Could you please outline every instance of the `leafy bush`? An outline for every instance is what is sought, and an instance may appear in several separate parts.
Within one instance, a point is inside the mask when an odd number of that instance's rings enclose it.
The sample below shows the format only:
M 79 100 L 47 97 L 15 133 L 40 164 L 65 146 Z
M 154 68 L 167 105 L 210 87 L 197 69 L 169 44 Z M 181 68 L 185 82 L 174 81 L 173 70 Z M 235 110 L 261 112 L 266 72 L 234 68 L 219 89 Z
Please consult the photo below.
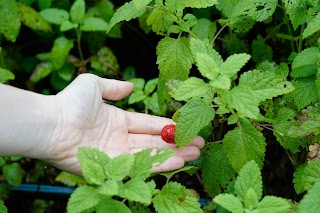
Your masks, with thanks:
M 0 78 L 2 82 L 11 80 L 20 74 L 15 70 L 24 70 L 32 82 L 28 89 L 39 87 L 41 92 L 45 93 L 62 90 L 79 73 L 90 72 L 106 77 L 114 77 L 132 81 L 135 85 L 134 93 L 127 99 L 114 104 L 120 107 L 170 117 L 176 122 L 176 142 L 179 147 L 185 146 L 199 133 L 207 142 L 199 160 L 191 163 L 184 169 L 171 173 L 168 180 L 177 172 L 197 168 L 205 190 L 204 195 L 212 198 L 213 202 L 201 210 L 188 190 L 178 183 L 169 181 L 159 192 L 149 177 L 150 173 L 137 181 L 132 173 L 141 153 L 131 157 L 124 155 L 118 159 L 130 158 L 132 163 L 121 172 L 120 179 L 111 176 L 106 165 L 102 169 L 101 162 L 96 162 L 94 167 L 88 166 L 93 159 L 79 157 L 86 180 L 90 186 L 80 186 L 70 198 L 68 208 L 71 213 L 92 210 L 102 211 L 110 205 L 125 212 L 147 211 L 150 204 L 159 212 L 199 212 L 203 211 L 232 212 L 317 212 L 319 207 L 320 166 L 319 162 L 320 97 L 319 93 L 320 49 L 320 2 L 312 0 L 269 0 L 220 0 L 135 0 L 124 2 L 115 11 L 113 3 L 107 0 L 93 1 L 76 0 L 73 4 L 68 1 L 4 1 L 0 3 L 0 31 L 3 35 L 2 44 Z M 122 72 L 116 56 L 109 47 L 105 46 L 106 37 L 121 39 L 121 28 L 127 24 L 141 28 L 134 30 L 156 37 L 156 61 L 159 71 L 158 78 L 144 79 L 142 73 L 133 74 L 129 68 Z M 19 37 L 30 30 L 22 27 L 21 23 L 32 31 L 32 36 L 46 43 L 46 48 L 41 48 L 28 58 L 14 48 L 20 44 Z M 271 181 L 285 181 L 285 193 L 277 192 L 272 187 Z M 41 88 L 41 82 L 50 79 L 50 88 Z M 119 158 L 111 159 L 105 157 L 107 166 Z M 124 193 L 119 192 L 127 185 L 132 186 Z M 139 186 L 146 188 L 140 192 L 134 190 Z M 14 63 L 23 64 L 20 68 Z M 127 206 L 118 200 L 126 201 Z M 83 206 L 74 205 L 83 202 Z

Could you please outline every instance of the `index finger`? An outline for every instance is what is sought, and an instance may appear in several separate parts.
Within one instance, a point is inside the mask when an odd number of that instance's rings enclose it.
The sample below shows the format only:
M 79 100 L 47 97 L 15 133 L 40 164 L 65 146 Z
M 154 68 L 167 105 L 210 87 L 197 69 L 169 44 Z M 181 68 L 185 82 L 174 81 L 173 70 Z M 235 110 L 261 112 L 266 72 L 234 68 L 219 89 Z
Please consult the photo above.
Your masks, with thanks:
M 160 134 L 161 131 L 164 126 L 168 124 L 174 124 L 174 123 L 171 119 L 147 114 L 132 112 L 127 112 L 126 117 L 127 122 L 128 130 L 130 133 L 149 134 Z

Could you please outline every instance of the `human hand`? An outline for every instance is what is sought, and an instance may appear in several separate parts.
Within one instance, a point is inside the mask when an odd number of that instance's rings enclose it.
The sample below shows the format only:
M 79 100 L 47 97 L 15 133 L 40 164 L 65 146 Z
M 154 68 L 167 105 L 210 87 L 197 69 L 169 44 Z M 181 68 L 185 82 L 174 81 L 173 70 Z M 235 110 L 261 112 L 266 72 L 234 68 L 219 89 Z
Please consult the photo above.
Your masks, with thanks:
M 155 167 L 152 171 L 157 172 L 169 171 L 180 168 L 187 162 L 197 159 L 200 154 L 200 150 L 204 145 L 204 140 L 198 136 L 187 146 L 183 148 L 178 148 L 173 144 L 168 144 L 162 140 L 160 134 L 162 127 L 170 123 L 174 123 L 171 119 L 139 113 L 127 112 L 114 106 L 105 103 L 102 99 L 113 100 L 119 100 L 129 95 L 133 89 L 133 85 L 127 82 L 100 78 L 90 74 L 82 74 L 75 79 L 70 85 L 61 92 L 55 96 L 56 100 L 56 111 L 58 123 L 54 133 L 54 138 L 45 145 L 48 149 L 44 160 L 65 171 L 77 174 L 81 174 L 80 166 L 76 156 L 78 147 L 85 146 L 90 146 L 98 149 L 106 153 L 111 157 L 126 153 L 134 153 L 147 148 L 156 148 L 165 147 L 173 149 L 177 154 L 170 158 L 159 167 Z

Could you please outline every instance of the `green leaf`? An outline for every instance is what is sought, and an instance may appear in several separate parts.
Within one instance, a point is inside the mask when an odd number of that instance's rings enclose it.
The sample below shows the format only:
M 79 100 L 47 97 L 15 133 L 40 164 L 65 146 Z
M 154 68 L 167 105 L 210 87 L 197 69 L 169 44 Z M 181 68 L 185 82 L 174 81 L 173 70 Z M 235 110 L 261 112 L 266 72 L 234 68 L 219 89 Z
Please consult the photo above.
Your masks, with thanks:
M 223 75 L 219 75 L 215 80 L 211 80 L 210 82 L 210 86 L 212 86 L 214 88 L 218 89 L 229 90 L 231 86 L 231 79 L 227 76 Z
M 219 73 L 219 68 L 217 64 L 209 55 L 202 53 L 197 53 L 195 58 L 196 64 L 202 76 L 203 76 L 211 80 L 215 80 L 218 77 Z
M 200 204 L 194 196 L 193 198 L 193 196 L 189 190 L 188 190 L 182 185 L 176 182 L 170 182 L 166 184 L 165 184 L 159 193 L 157 193 L 153 199 L 153 204 L 156 211 L 156 212 L 161 213 L 175 212 L 192 213 L 199 213 L 203 212 L 200 207 Z
M 82 23 L 84 18 L 85 12 L 86 7 L 85 2 L 84 0 L 76 0 L 73 4 L 70 9 L 70 13 L 71 21 L 75 23 Z
M 261 132 L 254 127 L 249 120 L 245 119 L 240 119 L 241 125 L 233 130 L 229 131 L 224 137 L 223 142 L 224 150 L 231 164 L 237 173 L 249 160 L 255 160 L 261 169 L 263 164 L 266 148 L 266 144 L 265 139 Z M 259 195 L 259 193 L 256 194 Z
M 134 84 L 133 92 L 140 91 L 138 90 L 142 91 L 145 85 L 145 79 L 141 78 L 131 78 L 133 79 L 129 79 L 128 81 Z
M 159 102 L 161 104 L 170 97 L 165 87 L 165 83 L 170 79 L 185 80 L 188 78 L 189 70 L 191 69 L 193 61 L 192 55 L 189 47 L 188 38 L 182 38 L 176 39 L 168 37 L 164 37 L 158 44 L 157 49 L 157 63 L 159 66 L 160 73 L 159 76 L 159 81 L 157 90 L 158 94 Z
M 119 192 L 118 194 L 119 196 L 128 200 L 142 203 L 146 205 L 150 205 L 151 201 L 151 193 L 149 189 L 149 187 L 143 180 L 135 179 L 131 179 L 125 183 L 119 188 Z
M 282 198 L 277 197 L 273 196 L 265 196 L 258 204 L 257 209 L 256 209 L 258 213 L 277 213 L 286 212 L 290 207 L 290 205 L 288 201 Z
M 209 40 L 213 38 L 216 32 L 217 28 L 215 22 L 211 22 L 211 21 L 205 18 L 200 18 L 202 19 L 198 19 L 197 23 L 192 28 L 192 32 L 197 35 L 198 38 L 202 40 L 209 39 Z
M 258 21 L 263 21 L 269 18 L 274 12 L 276 8 L 278 0 L 267 0 L 269 1 L 261 0 L 247 0 L 245 1 L 239 1 L 234 8 L 231 17 L 233 18 L 241 16 L 246 15 L 252 18 L 253 20 Z
M 112 180 L 108 180 L 102 184 L 97 188 L 97 192 L 102 195 L 109 196 L 111 196 L 118 195 L 119 187 L 118 183 L 116 182 L 118 181 Z
M 265 43 L 265 42 L 262 36 L 258 34 L 257 39 L 253 40 L 251 47 L 252 51 L 252 60 L 257 63 L 259 63 L 265 61 L 272 61 L 273 56 L 273 52 L 271 47 Z
M 320 13 L 319 13 L 314 17 L 307 23 L 307 27 L 304 30 L 302 35 L 304 39 L 305 38 L 306 38 L 311 35 L 315 33 L 320 30 Z
M 4 157 L 0 157 L 0 167 L 4 166 L 6 163 L 6 161 Z
M 94 210 L 98 205 L 101 200 L 101 199 L 96 189 L 90 186 L 82 186 L 77 188 L 76 188 L 74 192 L 71 195 L 68 201 L 67 207 L 67 211 L 71 213 L 90 212 Z
M 246 193 L 244 200 L 244 205 L 246 209 L 252 210 L 257 207 L 259 200 L 255 191 L 253 188 L 249 188 Z
M 10 71 L 6 69 L 0 67 L 0 83 L 5 83 L 10 80 L 13 80 L 15 77 L 15 75 Z
M 283 0 L 285 7 L 287 15 L 288 14 L 291 21 L 294 29 L 296 30 L 298 27 L 299 25 L 304 24 L 307 11 L 307 0 Z
M 7 209 L 2 200 L 0 200 L 0 213 L 8 213 L 8 209 Z
M 171 10 L 181 10 L 187 7 L 198 8 L 204 8 L 212 6 L 219 3 L 217 0 L 196 0 L 198 1 L 192 0 L 166 0 L 166 7 Z
M 55 39 L 53 46 L 50 53 L 50 60 L 53 65 L 54 69 L 58 70 L 59 69 L 63 66 L 70 51 L 73 47 L 74 45 L 73 41 L 68 39 L 64 37 L 59 37 Z
M 315 213 L 319 212 L 320 206 L 320 181 L 319 181 L 314 184 L 314 185 L 307 193 L 303 198 L 300 203 L 299 208 L 299 213 Z
M 241 169 L 236 180 L 234 188 L 235 190 L 235 194 L 243 201 L 245 201 L 247 193 L 249 189 L 253 189 L 256 194 L 257 198 L 259 201 L 262 197 L 262 179 L 260 169 L 258 164 L 253 160 L 252 160 L 248 162 L 241 168 Z
M 170 179 L 176 174 L 180 172 L 184 172 L 193 171 L 197 169 L 197 167 L 193 166 L 185 166 L 181 168 L 173 171 L 164 172 L 158 173 L 163 176 L 164 176 L 168 179 Z
M 154 91 L 157 86 L 158 82 L 158 78 L 154 78 L 154 79 L 147 80 L 149 81 L 145 84 L 145 88 L 144 91 L 146 94 L 150 94 Z
M 130 177 L 132 178 L 144 180 L 150 176 L 151 174 L 151 170 L 153 166 L 158 166 L 165 161 L 171 157 L 176 153 L 170 149 L 160 148 L 158 148 L 155 154 L 152 154 L 153 149 L 149 149 L 143 150 L 134 154 L 134 158 L 135 160 L 133 166 L 130 171 Z
M 176 100 L 183 101 L 187 101 L 195 97 L 210 97 L 211 95 L 211 90 L 208 84 L 205 83 L 202 79 L 194 77 L 190 77 L 185 81 L 178 85 L 174 92 L 171 93 L 172 97 Z
M 37 82 L 51 74 L 54 69 L 54 68 L 51 62 L 45 61 L 46 62 L 41 62 L 41 63 L 37 65 L 30 78 L 31 81 L 36 82 Z
M 83 177 L 75 175 L 65 172 L 60 172 L 60 173 L 57 177 L 56 175 L 55 181 L 62 183 L 70 187 L 74 187 L 78 185 L 85 185 L 86 183 L 86 182 Z
M 96 55 L 90 57 L 91 67 L 100 72 L 104 75 L 111 76 L 117 76 L 119 73 L 119 64 L 116 57 L 111 49 L 107 47 L 101 47 Z M 136 89 L 133 90 L 136 91 Z
M 106 178 L 106 175 L 104 174 L 103 165 L 99 164 L 92 160 L 86 159 L 84 160 L 79 160 L 80 162 L 82 172 L 85 179 L 89 184 L 94 184 L 99 185 L 103 183 Z
M 226 93 L 226 98 L 225 96 L 228 105 L 233 108 L 237 110 L 241 117 L 246 117 L 254 119 L 257 119 L 259 116 L 259 110 L 258 106 L 260 101 L 256 98 L 256 96 L 255 92 L 248 87 L 244 86 L 237 86 L 232 89 Z
M 18 186 L 21 184 L 23 177 L 25 173 L 25 172 L 21 167 L 19 163 L 15 162 L 13 163 L 4 165 L 2 169 L 3 174 L 5 178 L 8 182 L 10 184 L 14 186 Z
M 44 19 L 50 23 L 58 25 L 60 25 L 65 21 L 69 20 L 69 14 L 66 10 L 54 8 L 47 8 L 49 9 L 42 10 L 40 13 L 40 14 Z
M 16 1 L 12 0 L 10 1 L 1 1 L 0 4 L 0 33 L 4 35 L 6 39 L 12 42 L 15 42 L 19 34 L 21 25 L 18 10 L 16 5 Z
M 260 101 L 264 101 L 268 99 L 271 99 L 278 96 L 292 92 L 294 89 L 294 87 L 290 82 L 283 79 L 282 76 L 277 75 L 273 72 L 269 72 L 257 70 L 253 70 L 251 71 L 246 72 L 240 76 L 239 85 L 250 87 L 254 94 L 255 95 L 251 98 L 253 99 L 257 99 Z
M 128 21 L 132 19 L 136 18 L 142 15 L 145 11 L 147 6 L 151 1 L 152 0 L 133 0 L 131 1 L 124 4 L 124 5 L 117 9 L 110 21 L 109 24 L 109 26 L 107 32 L 109 32 L 112 27 L 116 24 L 120 22 L 125 20 Z
M 123 180 L 128 174 L 129 176 L 129 172 L 133 165 L 134 161 L 134 156 L 129 154 L 123 154 L 111 159 L 104 167 L 105 172 L 108 177 L 109 178 L 114 180 L 119 181 Z
M 243 204 L 241 202 L 238 198 L 231 194 L 222 194 L 218 195 L 213 199 L 214 201 L 215 202 L 224 208 L 228 210 L 233 213 L 237 213 L 244 212 Z
M 108 24 L 103 19 L 95 17 L 91 17 L 84 19 L 84 21 L 80 28 L 83 31 L 107 31 L 108 27 Z
M 184 105 L 180 110 L 180 115 L 177 120 L 175 135 L 175 142 L 179 148 L 187 145 L 200 131 L 204 127 L 208 125 L 213 119 L 215 115 L 215 111 L 205 100 L 194 98 Z
M 244 53 L 239 53 L 241 54 L 234 54 L 228 57 L 225 62 L 222 63 L 219 69 L 221 73 L 229 77 L 230 78 L 234 77 L 240 70 L 249 60 L 252 57 L 248 54 Z
M 312 161 L 302 165 L 297 168 L 294 174 L 294 180 L 293 178 L 294 187 L 297 193 L 299 194 L 312 188 L 312 187 L 315 183 L 320 181 L 320 160 L 315 160 L 317 161 Z
M 61 23 L 63 24 L 60 25 L 60 29 L 62 33 L 63 32 L 73 29 L 78 28 L 79 24 L 77 23 L 73 23 L 68 20 L 65 21 Z
M 320 67 L 318 63 L 319 57 L 320 57 L 320 53 L 319 48 L 315 47 L 312 47 L 305 49 L 298 54 L 293 61 L 292 66 L 292 70 L 290 74 L 291 76 L 296 78 L 299 77 L 306 77 L 311 75 L 315 75 Z
M 320 134 L 320 108 L 319 104 L 316 104 L 315 107 L 311 106 L 304 110 L 302 110 L 301 115 L 300 113 L 298 119 L 295 123 L 295 125 L 292 125 L 288 132 L 288 136 L 295 137 L 305 137 L 311 134 L 316 135 Z
M 51 26 L 37 11 L 30 7 L 20 3 L 17 3 L 18 11 L 19 9 L 20 18 L 21 22 L 26 26 L 30 28 L 30 29 L 43 31 L 48 32 L 52 31 L 52 27 Z
M 302 78 L 298 80 L 294 81 L 292 81 L 292 83 L 295 88 L 295 90 L 288 94 L 287 97 L 293 99 L 294 104 L 295 104 L 299 111 L 307 106 L 312 103 L 316 103 L 319 99 L 317 88 L 316 84 L 313 77 L 309 77 L 311 78 Z
M 159 35 L 165 36 L 166 35 L 166 31 L 170 28 L 169 27 L 173 26 L 174 21 L 170 17 L 170 15 L 173 15 L 173 12 L 169 12 L 164 10 L 161 8 L 154 8 L 148 17 L 146 21 L 147 21 L 147 25 L 151 27 L 152 31 Z
M 143 100 L 147 97 L 143 91 L 139 90 L 134 92 L 130 95 L 128 102 L 128 104 L 133 104 Z
M 212 197 L 215 196 L 221 192 L 221 188 L 225 189 L 233 178 L 235 177 L 235 172 L 230 163 L 223 149 L 222 144 L 209 143 L 203 148 L 202 152 L 203 160 L 201 164 L 201 170 L 202 180 L 207 193 Z
M 79 149 L 78 147 L 77 159 L 78 157 L 79 161 L 83 160 L 84 161 L 89 160 L 93 161 L 98 164 L 102 166 L 108 163 L 111 159 L 103 152 L 95 148 L 89 147 L 80 147 Z
M 102 200 L 98 206 L 96 210 L 97 213 L 104 213 L 108 212 L 117 213 L 129 213 L 133 212 L 126 206 L 126 204 L 120 201 L 115 200 L 110 198 L 105 198 L 107 199 Z

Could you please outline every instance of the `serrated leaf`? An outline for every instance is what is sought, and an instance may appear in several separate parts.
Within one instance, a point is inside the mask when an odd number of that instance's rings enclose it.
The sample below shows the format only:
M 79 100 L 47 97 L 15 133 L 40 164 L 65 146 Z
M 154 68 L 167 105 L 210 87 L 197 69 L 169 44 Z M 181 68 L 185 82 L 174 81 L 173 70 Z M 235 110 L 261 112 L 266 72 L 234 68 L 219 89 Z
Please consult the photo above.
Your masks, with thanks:
M 54 8 L 47 8 L 49 9 L 42 10 L 40 13 L 40 14 L 44 19 L 50 23 L 58 25 L 60 25 L 65 21 L 69 20 L 69 14 L 66 10 Z
M 170 149 L 164 149 L 158 148 L 155 154 L 152 155 L 152 149 L 148 149 L 138 152 L 134 154 L 134 158 L 135 160 L 133 166 L 130 171 L 130 177 L 132 178 L 144 180 L 150 176 L 151 174 L 151 170 L 153 166 L 158 166 L 165 161 L 171 157 L 176 153 Z
M 312 187 L 315 183 L 320 181 L 320 160 L 315 160 L 317 161 L 312 161 L 306 164 L 304 164 L 298 167 L 294 174 L 294 180 L 293 178 L 294 187 L 297 193 L 299 194 L 312 188 Z
M 20 30 L 21 22 L 20 24 L 20 19 L 18 11 L 16 4 L 16 1 L 12 0 L 13 1 L 1 1 L 0 4 L 0 33 L 4 35 L 6 39 L 12 42 L 15 42 L 17 37 L 18 37 Z
M 120 22 L 125 20 L 128 21 L 132 19 L 136 18 L 142 15 L 145 11 L 147 6 L 151 1 L 152 0 L 133 0 L 131 1 L 126 3 L 122 6 L 116 10 L 116 11 L 113 15 L 109 23 L 108 29 L 107 32 L 109 32 L 112 27 L 116 24 Z
M 83 22 L 84 14 L 85 16 L 86 5 L 84 0 L 76 0 L 73 4 L 70 9 L 70 13 L 71 21 L 75 23 L 81 23 Z
M 282 198 L 277 197 L 273 196 L 265 196 L 258 204 L 256 209 L 258 213 L 277 213 L 286 212 L 290 207 L 290 206 L 289 202 Z
M 293 77 L 306 77 L 311 75 L 315 75 L 320 67 L 320 65 L 318 65 L 318 61 L 320 56 L 320 52 L 318 47 L 313 47 L 305 49 L 297 55 L 293 61 L 292 66 L 292 70 L 290 74 Z
M 194 58 L 196 59 L 198 53 L 199 54 L 203 54 L 207 55 L 212 58 L 212 61 L 213 59 L 219 68 L 223 62 L 223 60 L 220 54 L 209 45 L 209 43 L 207 43 L 199 39 L 191 38 L 190 41 L 190 48 Z
M 302 199 L 299 206 L 299 213 L 315 213 L 319 212 L 320 206 L 320 181 L 319 181 L 314 184 L 314 185 L 307 193 Z
M 51 26 L 37 11 L 32 8 L 21 3 L 17 3 L 18 11 L 19 9 L 20 18 L 21 22 L 26 26 L 30 28 L 30 29 L 43 31 L 48 32 L 52 31 L 52 27 Z
M 221 73 L 229 77 L 230 78 L 234 77 L 240 70 L 249 60 L 252 57 L 248 54 L 244 53 L 239 53 L 241 54 L 234 54 L 228 57 L 221 65 L 219 69 Z
M 273 51 L 271 47 L 265 43 L 265 42 L 262 36 L 258 34 L 257 39 L 253 40 L 252 45 L 251 43 L 252 55 L 252 60 L 257 63 L 259 63 L 265 61 L 272 61 L 273 53 Z
M 129 97 L 128 104 L 133 104 L 143 100 L 147 97 L 144 93 L 143 91 L 139 90 L 140 91 L 136 91 L 132 93 Z
M 195 58 L 196 64 L 202 76 L 203 76 L 211 80 L 215 80 L 218 77 L 219 73 L 219 68 L 215 61 L 208 55 L 203 53 L 197 53 Z
M 320 30 L 320 13 L 319 13 L 314 17 L 307 23 L 307 27 L 304 30 L 302 35 L 304 39 L 305 38 L 306 38 L 311 35 L 315 33 Z
M 259 117 L 259 110 L 258 105 L 259 107 L 259 101 L 256 97 L 255 92 L 248 87 L 244 86 L 237 86 L 232 89 L 226 93 L 226 98 L 225 96 L 228 105 L 238 111 L 238 113 L 241 113 L 240 116 L 249 118 L 256 119 Z
M 133 92 L 141 90 L 142 91 L 145 85 L 145 79 L 141 78 L 131 78 L 133 79 L 129 79 L 128 81 L 134 84 Z
M 194 198 L 190 191 L 180 184 L 176 182 L 170 182 L 166 184 L 165 184 L 159 193 L 157 193 L 153 199 L 153 204 L 156 210 L 156 212 L 161 213 L 175 212 L 194 213 L 199 213 L 203 212 L 200 207 L 200 204 L 195 197 Z
M 215 80 L 211 80 L 209 84 L 211 84 L 209 85 L 216 89 L 229 90 L 231 86 L 231 79 L 227 76 L 223 75 L 219 75 Z
M 65 20 L 65 22 L 64 20 L 60 26 L 61 33 L 62 32 L 63 32 L 73 29 L 78 28 L 79 24 L 77 23 L 73 23 L 68 20 Z
M 105 166 L 104 164 L 104 170 L 108 178 L 118 181 L 120 181 L 124 179 L 125 177 L 129 175 L 129 172 L 133 165 L 134 161 L 134 156 L 129 154 L 123 154 L 111 159 Z
M 242 204 L 240 200 L 232 194 L 220 194 L 213 199 L 214 201 L 215 202 L 224 208 L 233 213 L 245 212 Z
M 288 136 L 295 137 L 303 137 L 307 136 L 311 134 L 316 135 L 320 134 L 320 107 L 317 103 L 314 107 L 310 105 L 307 109 L 303 110 L 302 111 L 294 125 L 292 125 L 290 129 L 288 131 Z
M 153 78 L 155 79 L 148 80 L 146 84 L 145 83 L 145 87 L 144 90 L 146 94 L 151 94 L 155 89 L 158 83 L 158 78 Z
M 171 79 L 184 80 L 188 78 L 189 71 L 192 67 L 193 59 L 189 46 L 188 39 L 183 37 L 183 38 L 176 39 L 168 37 L 161 40 L 158 44 L 157 49 L 157 63 L 159 66 L 159 70 L 160 70 L 158 86 L 157 90 L 158 94 L 159 102 L 160 106 L 166 100 L 170 98 L 168 93 L 165 87 L 166 82 Z
M 21 184 L 23 177 L 25 173 L 25 172 L 21 167 L 19 163 L 15 162 L 13 163 L 4 165 L 2 168 L 2 172 L 5 178 L 8 183 L 14 186 L 18 186 Z
M 73 41 L 68 39 L 64 37 L 59 37 L 55 39 L 53 46 L 50 53 L 50 60 L 53 65 L 54 69 L 58 70 L 59 69 L 63 66 L 70 51 L 73 47 L 74 44 Z
M 41 62 L 41 63 L 37 65 L 30 78 L 31 81 L 36 82 L 37 82 L 46 77 L 54 70 L 54 68 L 51 62 L 45 61 L 47 62 Z
M 180 115 L 177 120 L 175 135 L 175 142 L 179 148 L 187 145 L 200 131 L 204 127 L 208 125 L 213 119 L 215 115 L 215 110 L 205 101 L 201 99 L 194 98 L 184 105 L 180 110 Z
M 202 40 L 208 39 L 212 39 L 214 36 L 216 32 L 217 28 L 216 23 L 209 20 L 205 18 L 200 18 L 202 19 L 198 19 L 197 23 L 192 28 L 192 32 L 197 35 L 198 38 Z
M 120 187 L 119 188 L 119 192 L 118 194 L 119 196 L 128 200 L 142 203 L 146 205 L 150 205 L 151 201 L 151 193 L 148 186 L 143 180 L 137 179 L 131 179 L 125 183 Z
M 264 101 L 268 99 L 271 99 L 278 96 L 292 92 L 294 90 L 294 86 L 288 81 L 285 80 L 280 76 L 272 72 L 265 72 L 258 70 L 254 70 L 246 72 L 240 76 L 239 85 L 244 85 L 242 86 L 250 87 L 254 94 L 253 99 L 257 99 L 260 101 Z
M 311 78 L 302 78 L 298 80 L 292 81 L 292 83 L 295 88 L 295 90 L 288 94 L 287 97 L 293 99 L 293 101 L 299 111 L 307 106 L 312 103 L 316 103 L 319 99 L 316 84 L 313 77 L 309 77 Z
M 283 0 L 285 7 L 287 15 L 288 14 L 294 29 L 296 30 L 297 29 L 299 25 L 304 23 L 307 11 L 307 0 L 297 0 L 299 1 L 293 0 Z
M 85 185 L 86 183 L 86 182 L 83 177 L 75 175 L 65 172 L 60 172 L 60 173 L 57 177 L 56 175 L 55 181 L 62 183 L 70 187 L 74 187 L 78 185 Z
M 67 207 L 67 211 L 71 213 L 77 213 L 94 210 L 95 207 L 97 207 L 101 199 L 95 188 L 94 188 L 90 186 L 83 186 L 76 188 L 74 192 L 71 195 L 68 201 Z
M 118 190 L 119 186 L 117 182 L 118 181 L 112 180 L 108 180 L 102 184 L 97 188 L 97 192 L 102 195 L 109 196 L 119 195 L 118 194 Z
M 0 83 L 5 83 L 10 80 L 13 80 L 15 77 L 15 75 L 10 71 L 6 69 L 0 67 Z
M 223 143 L 224 150 L 231 164 L 237 173 L 249 160 L 255 160 L 261 169 L 263 164 L 266 148 L 266 144 L 265 139 L 261 132 L 254 127 L 249 120 L 245 119 L 240 119 L 241 126 L 230 131 L 224 136 Z M 259 193 L 256 194 L 259 195 Z
M 208 84 L 205 83 L 202 79 L 194 77 L 190 77 L 185 81 L 178 85 L 175 91 L 171 94 L 172 96 L 176 100 L 183 101 L 187 101 L 192 98 L 197 97 L 210 97 L 211 91 L 211 90 Z
M 170 178 L 172 177 L 176 174 L 180 172 L 183 172 L 191 170 L 192 172 L 192 170 L 196 170 L 198 168 L 194 166 L 185 166 L 181 168 L 173 171 L 164 172 L 158 173 L 163 176 L 164 176 L 168 179 L 172 179 Z
M 246 209 L 252 210 L 257 207 L 257 205 L 259 201 L 259 200 L 255 191 L 253 188 L 249 188 L 246 193 L 245 196 L 244 201 L 244 205 Z
M 95 17 L 91 17 L 84 19 L 83 23 L 80 28 L 83 31 L 107 31 L 108 27 L 108 24 L 103 19 Z
M 126 205 L 126 204 L 120 201 L 109 198 L 102 200 L 98 206 L 97 207 L 96 212 L 99 213 L 104 213 L 108 212 L 117 213 L 132 213 L 132 212 Z
M 106 175 L 104 174 L 103 165 L 101 165 L 94 161 L 92 160 L 87 159 L 83 160 L 79 160 L 80 162 L 82 172 L 85 179 L 89 184 L 93 184 L 98 185 L 102 184 L 106 178 Z
M 203 183 L 207 193 L 212 197 L 213 197 L 220 193 L 221 189 L 225 189 L 230 182 L 235 176 L 235 172 L 230 163 L 223 149 L 222 144 L 208 143 L 202 151 L 203 160 L 201 164 L 201 174 Z
M 2 200 L 0 200 L 0 213 L 8 213 L 8 209 L 7 209 Z
M 261 0 L 247 0 L 245 1 L 239 1 L 234 8 L 231 17 L 237 17 L 241 16 L 246 15 L 252 18 L 253 20 L 258 21 L 263 21 L 269 18 L 274 12 L 276 8 L 278 0 L 267 0 L 269 1 Z
M 110 159 L 106 154 L 95 148 L 89 147 L 79 147 L 78 150 L 77 157 L 80 161 L 83 160 L 83 161 L 87 160 L 91 160 L 102 166 L 106 164 L 110 161 Z
M 259 201 L 262 197 L 262 179 L 260 169 L 258 164 L 253 160 L 252 160 L 248 162 L 241 168 L 241 169 L 236 180 L 234 188 L 236 196 L 237 195 L 243 202 L 246 198 L 246 195 L 249 189 L 253 189 L 256 194 L 257 198 Z
M 171 10 L 175 11 L 176 10 L 181 10 L 187 7 L 198 8 L 204 8 L 212 6 L 219 3 L 217 0 L 196 0 L 198 1 L 190 0 L 166 0 L 166 7 Z
M 168 12 L 162 9 L 156 8 L 154 8 L 148 17 L 146 21 L 147 21 L 147 25 L 151 27 L 152 31 L 159 35 L 165 36 L 166 35 L 166 31 L 170 28 L 169 27 L 173 26 L 174 21 L 170 17 L 171 14 L 173 15 L 173 13 L 171 13 Z

